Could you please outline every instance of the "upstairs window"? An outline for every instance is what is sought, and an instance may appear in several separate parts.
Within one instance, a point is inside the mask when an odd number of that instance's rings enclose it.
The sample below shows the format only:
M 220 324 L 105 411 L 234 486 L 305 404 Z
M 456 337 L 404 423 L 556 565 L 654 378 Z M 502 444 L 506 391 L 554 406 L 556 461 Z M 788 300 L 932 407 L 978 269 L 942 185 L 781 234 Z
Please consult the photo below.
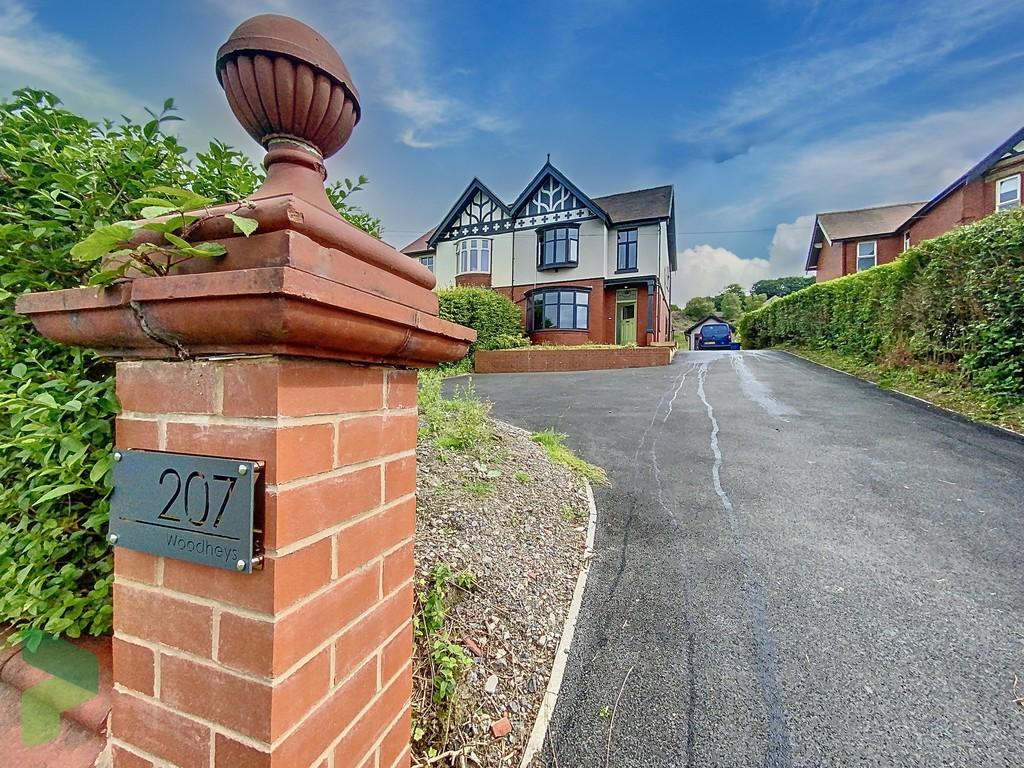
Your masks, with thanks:
M 617 234 L 617 271 L 621 272 L 626 271 L 637 271 L 637 251 L 638 229 L 628 229 L 626 230 L 619 230 Z
M 421 263 L 426 267 L 432 272 L 434 271 L 434 256 L 432 255 L 421 257 Z
M 527 318 L 529 331 L 554 330 L 588 330 L 589 291 L 574 289 L 551 289 L 533 292 L 528 299 Z
M 1020 174 L 1001 179 L 996 182 L 996 210 L 1000 211 L 1018 208 L 1021 206 L 1021 177 Z
M 859 272 L 875 266 L 877 262 L 877 246 L 876 241 L 857 242 L 857 271 Z
M 904 232 L 903 245 L 903 251 L 905 252 L 911 248 L 911 235 L 910 231 Z
M 578 248 L 579 228 L 562 226 L 538 231 L 538 269 L 545 269 L 574 266 L 578 263 Z
M 491 239 L 471 238 L 459 241 L 456 245 L 457 267 L 457 274 L 478 273 L 484 273 L 489 274 L 491 270 Z

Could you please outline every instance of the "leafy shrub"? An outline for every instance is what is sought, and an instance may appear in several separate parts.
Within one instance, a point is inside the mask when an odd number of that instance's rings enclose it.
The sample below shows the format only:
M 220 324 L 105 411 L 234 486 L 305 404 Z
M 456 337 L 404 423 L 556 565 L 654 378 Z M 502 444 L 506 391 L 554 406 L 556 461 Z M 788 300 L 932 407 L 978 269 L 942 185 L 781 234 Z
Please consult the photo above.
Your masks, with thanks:
M 931 364 L 959 368 L 965 378 L 985 392 L 1004 397 L 1024 397 L 1024 209 L 995 214 L 913 247 L 894 262 L 853 275 L 809 286 L 745 315 L 739 326 L 745 347 L 792 345 L 831 351 L 868 362 L 895 361 Z
M 484 345 L 477 344 L 478 349 L 494 350 L 513 349 L 529 347 L 533 344 L 528 337 L 522 334 L 499 334 L 490 340 Z
M 87 283 L 96 265 L 74 259 L 70 249 L 99 228 L 139 217 L 128 203 L 158 186 L 186 189 L 217 200 L 247 197 L 263 179 L 262 171 L 244 155 L 217 141 L 188 161 L 185 147 L 163 129 L 168 121 L 179 120 L 171 99 L 144 124 L 128 120 L 94 123 L 61 107 L 56 95 L 24 88 L 0 104 L 0 389 L 0 622 L 13 623 L 19 630 L 14 640 L 39 632 L 73 636 L 110 630 L 111 560 L 103 537 L 108 511 L 110 452 L 113 442 L 112 416 L 117 411 L 112 364 L 87 351 L 64 348 L 37 335 L 27 320 L 14 312 L 14 297 L 23 292 L 76 287 Z M 348 205 L 346 197 L 366 182 L 338 182 L 327 191 L 344 216 L 379 236 L 381 222 Z
M 477 331 L 478 336 L 470 350 L 471 355 L 476 349 L 496 349 L 504 347 L 493 346 L 499 339 L 518 338 L 523 337 L 523 325 L 522 312 L 510 299 L 488 288 L 474 287 L 457 287 L 439 291 L 440 316 L 444 319 L 472 328 Z

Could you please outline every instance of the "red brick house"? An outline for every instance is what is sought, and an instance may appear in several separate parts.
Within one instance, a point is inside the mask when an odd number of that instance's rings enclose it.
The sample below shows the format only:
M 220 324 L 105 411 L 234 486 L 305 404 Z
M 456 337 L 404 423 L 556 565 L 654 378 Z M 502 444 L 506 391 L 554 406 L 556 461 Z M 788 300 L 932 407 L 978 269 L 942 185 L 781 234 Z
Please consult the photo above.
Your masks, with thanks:
M 976 221 L 996 211 L 1020 207 L 1024 169 L 1024 126 L 977 164 L 927 202 L 906 203 L 855 210 L 821 213 L 816 218 L 805 268 L 816 273 L 817 282 L 823 282 L 895 260 L 904 251 L 913 245 L 938 236 L 956 227 Z
M 676 268 L 674 189 L 671 185 L 593 198 L 585 194 L 548 161 L 513 203 L 506 203 L 475 178 L 436 226 L 401 250 L 435 272 L 438 288 L 457 286 L 486 286 L 509 297 L 523 310 L 525 330 L 536 343 L 574 345 L 589 342 L 646 345 L 671 339 L 670 295 L 672 275 Z

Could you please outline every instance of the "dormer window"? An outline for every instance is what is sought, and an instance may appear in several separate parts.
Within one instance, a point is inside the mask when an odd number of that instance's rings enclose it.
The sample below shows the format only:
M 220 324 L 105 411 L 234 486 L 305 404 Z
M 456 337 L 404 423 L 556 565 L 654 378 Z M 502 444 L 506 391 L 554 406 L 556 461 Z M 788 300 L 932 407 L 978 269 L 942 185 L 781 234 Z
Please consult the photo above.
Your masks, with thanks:
M 538 258 L 537 265 L 538 269 L 551 269 L 577 266 L 578 261 L 579 226 L 559 226 L 538 231 Z
M 1021 207 L 1021 176 L 1018 174 L 1007 178 L 999 179 L 996 183 L 996 211 L 1003 211 Z
M 465 274 L 480 273 L 489 274 L 491 270 L 491 240 L 484 238 L 468 238 L 460 241 L 456 244 L 457 274 Z

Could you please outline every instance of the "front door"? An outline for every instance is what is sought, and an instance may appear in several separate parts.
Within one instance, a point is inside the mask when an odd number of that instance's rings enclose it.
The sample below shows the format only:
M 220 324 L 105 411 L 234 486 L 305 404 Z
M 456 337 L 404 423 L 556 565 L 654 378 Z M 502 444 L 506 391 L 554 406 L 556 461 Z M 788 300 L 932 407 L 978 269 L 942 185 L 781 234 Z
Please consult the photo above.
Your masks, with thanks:
M 617 312 L 616 343 L 621 344 L 636 343 L 636 305 L 635 301 L 631 303 L 617 303 Z

